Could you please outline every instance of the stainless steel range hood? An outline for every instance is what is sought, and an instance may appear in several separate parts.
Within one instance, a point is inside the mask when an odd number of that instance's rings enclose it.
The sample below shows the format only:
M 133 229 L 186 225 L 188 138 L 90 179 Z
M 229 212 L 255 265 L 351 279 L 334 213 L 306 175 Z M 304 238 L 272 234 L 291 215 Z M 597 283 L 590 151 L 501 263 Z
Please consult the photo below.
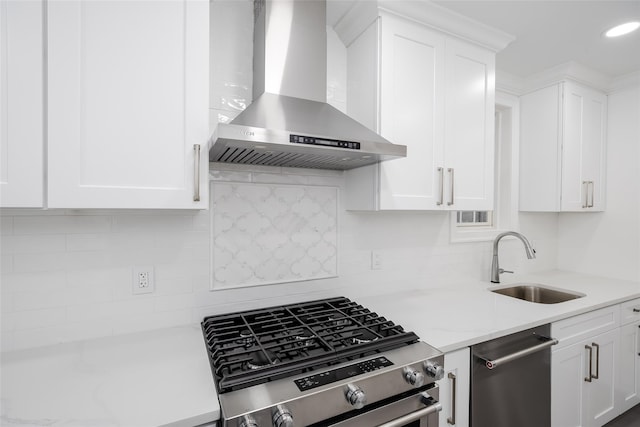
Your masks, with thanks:
M 326 96 L 326 3 L 318 0 L 283 0 L 267 1 L 255 0 L 253 103 L 229 124 L 219 124 L 209 156 L 211 162 L 220 162 L 345 170 L 406 156 L 406 146 L 393 144 L 325 102 Z

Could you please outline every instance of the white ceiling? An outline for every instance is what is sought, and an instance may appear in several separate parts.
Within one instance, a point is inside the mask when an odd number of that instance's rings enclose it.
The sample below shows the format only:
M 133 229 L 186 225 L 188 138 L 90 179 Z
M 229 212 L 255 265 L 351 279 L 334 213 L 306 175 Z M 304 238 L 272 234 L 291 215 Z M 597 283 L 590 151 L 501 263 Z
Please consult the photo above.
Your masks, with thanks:
M 640 31 L 615 39 L 605 39 L 602 34 L 605 30 L 614 25 L 632 20 L 640 20 L 640 0 L 625 1 L 607 0 L 574 0 L 568 1 L 518 0 L 487 1 L 483 0 L 434 0 L 435 3 L 515 36 L 516 40 L 497 55 L 497 69 L 524 78 L 539 72 L 570 61 L 576 62 L 612 78 L 640 71 Z M 345 11 L 334 5 L 340 2 L 333 0 L 328 8 L 328 23 L 334 23 Z

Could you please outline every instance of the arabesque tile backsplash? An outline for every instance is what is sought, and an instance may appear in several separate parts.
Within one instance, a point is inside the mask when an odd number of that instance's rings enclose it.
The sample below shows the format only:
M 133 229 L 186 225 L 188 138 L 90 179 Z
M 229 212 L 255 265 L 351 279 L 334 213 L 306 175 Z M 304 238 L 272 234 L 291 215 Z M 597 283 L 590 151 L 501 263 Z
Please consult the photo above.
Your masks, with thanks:
M 214 289 L 261 285 L 334 277 L 337 273 L 337 212 L 338 188 L 314 186 L 215 182 L 211 185 L 212 209 L 212 277 Z

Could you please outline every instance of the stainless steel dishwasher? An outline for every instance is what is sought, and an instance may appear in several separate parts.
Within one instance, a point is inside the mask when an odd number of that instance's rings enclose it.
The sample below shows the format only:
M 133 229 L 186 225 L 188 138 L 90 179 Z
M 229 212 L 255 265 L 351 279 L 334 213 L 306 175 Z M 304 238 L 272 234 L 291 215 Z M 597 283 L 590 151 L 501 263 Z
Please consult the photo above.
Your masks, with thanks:
M 557 344 L 557 340 L 549 337 L 550 326 L 548 324 L 476 345 L 471 347 L 471 427 L 543 427 L 551 425 L 550 401 L 551 365 L 551 346 Z

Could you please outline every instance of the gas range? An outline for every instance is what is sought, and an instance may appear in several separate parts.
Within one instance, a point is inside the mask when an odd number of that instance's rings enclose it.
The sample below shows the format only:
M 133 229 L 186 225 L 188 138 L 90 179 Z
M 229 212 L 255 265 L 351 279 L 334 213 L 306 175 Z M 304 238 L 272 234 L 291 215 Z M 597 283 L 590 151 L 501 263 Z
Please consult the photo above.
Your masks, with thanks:
M 222 412 L 221 425 L 243 427 L 288 426 L 437 426 L 438 390 L 435 381 L 443 376 L 443 356 L 438 350 L 419 340 L 418 336 L 346 298 L 340 297 L 235 313 L 206 317 L 201 324 Z

